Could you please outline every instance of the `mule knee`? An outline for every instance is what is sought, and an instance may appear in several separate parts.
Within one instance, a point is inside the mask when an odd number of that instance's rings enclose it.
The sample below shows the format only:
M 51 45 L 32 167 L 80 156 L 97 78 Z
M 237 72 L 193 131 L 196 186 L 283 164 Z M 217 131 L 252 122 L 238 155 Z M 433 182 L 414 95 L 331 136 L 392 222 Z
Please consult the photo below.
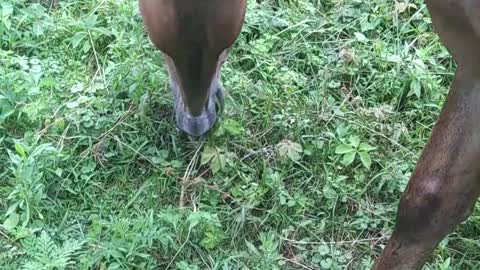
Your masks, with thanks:
M 448 184 L 438 180 L 424 179 L 420 180 L 414 179 L 402 197 L 399 207 L 397 218 L 396 232 L 402 239 L 404 243 L 409 243 L 413 244 L 420 243 L 435 243 L 439 241 L 444 237 L 457 225 L 465 220 L 472 212 L 475 200 L 471 200 L 467 199 L 460 194 L 456 194 L 454 187 L 449 188 Z M 450 189 L 452 192 L 446 191 Z
M 413 177 L 402 197 L 397 214 L 397 220 L 395 230 L 387 245 L 383 251 L 382 255 L 377 261 L 374 268 L 376 270 L 404 270 L 421 269 L 430 254 L 438 243 L 458 224 L 471 214 L 472 208 L 472 201 L 466 202 L 465 198 L 461 198 L 458 194 L 447 194 L 441 191 L 449 188 L 448 183 L 442 182 L 438 179 L 419 178 Z

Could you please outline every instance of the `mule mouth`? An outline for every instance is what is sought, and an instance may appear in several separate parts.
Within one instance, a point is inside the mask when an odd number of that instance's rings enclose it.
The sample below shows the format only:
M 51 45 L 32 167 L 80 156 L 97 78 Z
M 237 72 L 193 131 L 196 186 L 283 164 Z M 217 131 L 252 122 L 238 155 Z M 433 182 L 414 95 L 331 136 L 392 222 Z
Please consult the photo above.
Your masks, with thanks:
M 219 114 L 223 113 L 224 107 L 224 90 L 223 88 L 219 86 L 214 96 L 215 108 L 215 109 L 218 115 Z
M 199 116 L 193 116 L 187 112 L 180 112 L 176 114 L 177 126 L 184 132 L 188 135 L 195 137 L 200 137 L 206 135 L 212 128 L 216 121 L 216 113 L 212 113 L 208 112 Z
M 207 108 L 198 116 L 194 116 L 189 112 L 184 109 L 183 102 L 180 97 L 175 99 L 175 115 L 177 127 L 188 135 L 196 138 L 200 138 L 206 136 L 216 123 L 218 114 L 219 114 L 223 111 L 224 103 L 224 95 L 223 90 L 220 86 L 215 93 L 209 97 L 208 104 Z

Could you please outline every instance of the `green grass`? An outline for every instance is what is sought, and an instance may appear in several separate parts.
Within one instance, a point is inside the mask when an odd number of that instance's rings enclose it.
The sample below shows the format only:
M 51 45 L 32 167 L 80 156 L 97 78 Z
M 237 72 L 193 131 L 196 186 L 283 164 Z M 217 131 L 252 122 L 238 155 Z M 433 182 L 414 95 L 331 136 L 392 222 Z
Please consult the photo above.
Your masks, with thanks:
M 0 218 L 0 269 L 368 269 L 379 254 L 393 228 L 397 204 L 431 131 L 451 82 L 455 65 L 432 31 L 430 18 L 422 1 L 412 1 L 407 5 L 381 0 L 278 1 L 279 10 L 250 1 L 245 26 L 222 73 L 227 93 L 225 111 L 215 130 L 204 143 L 193 143 L 176 130 L 172 116 L 172 99 L 160 54 L 154 50 L 144 32 L 135 0 L 60 1 L 58 7 L 46 1 L 4 0 L 0 4 Z M 445 240 L 434 253 L 426 269 L 478 269 L 480 264 L 480 215 L 476 210 L 472 217 Z M 355 155 L 344 153 L 354 147 Z

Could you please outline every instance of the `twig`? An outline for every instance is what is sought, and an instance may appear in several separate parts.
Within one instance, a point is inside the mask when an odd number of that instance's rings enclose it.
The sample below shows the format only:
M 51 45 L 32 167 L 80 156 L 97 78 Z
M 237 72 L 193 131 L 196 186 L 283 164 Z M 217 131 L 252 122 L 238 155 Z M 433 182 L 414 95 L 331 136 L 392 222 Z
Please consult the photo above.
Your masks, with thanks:
M 187 238 L 176 253 L 165 269 L 166 270 L 168 270 L 177 257 L 184 247 L 189 240 L 191 232 L 191 228 L 192 229 L 190 226 L 187 236 Z
M 133 113 L 133 104 L 130 104 L 130 105 L 127 111 L 122 114 L 115 122 L 113 126 L 107 131 L 103 133 L 100 137 L 97 138 L 98 143 L 97 144 L 101 142 L 106 137 L 109 135 L 121 124 Z
M 0 235 L 4 238 L 10 242 L 15 245 L 17 245 L 17 243 L 7 235 L 4 233 L 2 229 L 0 229 Z
M 200 151 L 202 149 L 205 142 L 205 139 L 203 139 L 200 144 L 197 148 L 194 155 L 191 160 L 187 167 L 183 177 L 181 180 L 181 189 L 179 203 L 179 208 L 184 208 L 185 204 L 185 191 L 187 187 L 186 188 L 185 182 L 189 179 L 192 172 L 194 168 L 196 163 L 197 163 Z
M 286 261 L 301 267 L 302 269 L 313 270 L 317 270 L 314 268 L 312 268 L 301 263 L 296 260 L 290 259 L 286 259 L 285 257 L 285 261 Z
M 102 66 L 101 66 L 96 48 L 90 31 L 88 31 L 88 34 L 89 38 L 92 48 L 94 55 L 95 61 L 97 66 L 97 70 L 96 74 L 100 73 L 101 76 L 103 81 L 104 86 L 106 87 L 107 85 L 105 74 L 105 71 L 104 71 Z M 95 75 L 93 80 L 94 80 L 97 75 Z
M 162 171 L 162 168 L 161 168 L 157 165 L 151 160 L 147 157 L 142 154 L 137 150 L 135 149 L 131 146 L 123 142 L 116 137 L 113 138 L 119 143 L 128 148 L 136 154 L 145 160 L 158 170 L 161 171 Z
M 288 242 L 299 245 L 317 245 L 321 244 L 328 245 L 350 245 L 358 243 L 369 242 L 382 240 L 386 238 L 387 237 L 379 237 L 363 239 L 354 240 L 346 241 L 329 241 L 331 242 L 323 241 L 315 241 L 309 242 L 311 241 L 298 241 L 282 237 L 279 238 L 281 239 Z

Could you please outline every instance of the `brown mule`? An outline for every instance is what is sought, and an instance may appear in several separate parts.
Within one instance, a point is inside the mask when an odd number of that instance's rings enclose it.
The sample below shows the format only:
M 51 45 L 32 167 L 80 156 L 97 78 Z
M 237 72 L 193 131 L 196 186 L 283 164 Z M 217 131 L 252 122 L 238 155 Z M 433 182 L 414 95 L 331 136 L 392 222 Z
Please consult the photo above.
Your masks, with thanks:
M 398 212 L 396 228 L 383 253 L 374 266 L 375 270 L 396 270 L 419 269 L 423 266 L 433 250 L 444 237 L 469 216 L 480 193 L 480 0 L 427 0 L 427 5 L 432 17 L 434 26 L 441 39 L 459 65 L 448 99 L 410 182 L 402 197 Z M 246 6 L 246 0 L 140 0 L 140 5 L 145 24 L 153 43 L 164 53 L 170 76 L 172 88 L 176 96 L 176 105 L 177 125 L 189 134 L 197 136 L 206 133 L 216 120 L 215 101 L 222 98 L 219 81 L 220 68 L 227 55 L 227 50 L 238 36 L 243 23 Z

